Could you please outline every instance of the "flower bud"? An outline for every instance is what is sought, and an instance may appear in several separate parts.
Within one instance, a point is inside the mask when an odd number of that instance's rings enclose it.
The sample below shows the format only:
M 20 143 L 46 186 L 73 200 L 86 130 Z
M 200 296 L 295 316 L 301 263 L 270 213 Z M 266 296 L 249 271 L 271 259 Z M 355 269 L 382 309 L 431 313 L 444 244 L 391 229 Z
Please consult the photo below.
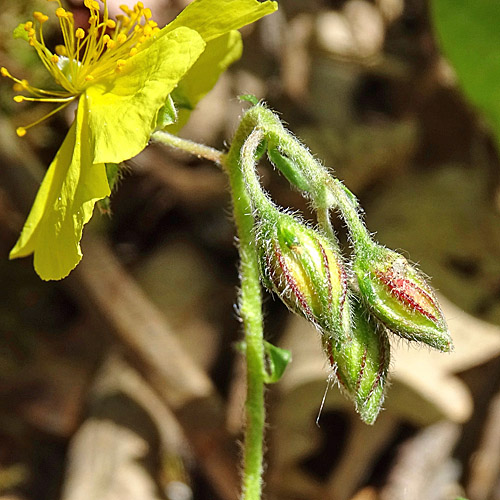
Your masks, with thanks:
M 272 223 L 265 219 L 259 222 L 257 234 L 257 243 L 261 266 L 261 277 L 264 284 L 269 290 L 275 292 L 289 309 L 303 316 L 336 340 L 345 342 L 350 340 L 350 308 L 346 273 L 342 259 L 327 238 L 290 215 L 280 213 Z
M 361 419 L 368 424 L 374 423 L 381 409 L 384 398 L 390 360 L 390 346 L 386 329 L 373 318 L 369 317 L 362 304 L 353 301 L 353 313 L 352 342 L 345 344 L 334 343 L 328 336 L 323 336 L 323 346 L 340 387 L 347 396 L 354 401 L 356 411 L 360 414 Z
M 451 351 L 453 347 L 452 342 L 443 314 L 433 291 L 424 278 L 402 255 L 378 245 L 373 244 L 357 254 L 354 264 L 354 271 L 357 276 L 360 291 L 373 312 L 390 330 L 406 339 L 424 343 L 443 352 Z

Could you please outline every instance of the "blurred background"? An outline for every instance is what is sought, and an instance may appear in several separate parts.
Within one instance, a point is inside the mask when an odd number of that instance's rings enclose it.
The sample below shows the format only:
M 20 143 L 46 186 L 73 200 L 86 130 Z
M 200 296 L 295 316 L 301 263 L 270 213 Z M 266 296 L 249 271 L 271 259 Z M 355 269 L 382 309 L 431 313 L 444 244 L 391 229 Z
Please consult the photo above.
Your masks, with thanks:
M 279 12 L 243 30 L 245 53 L 201 103 L 180 135 L 223 149 L 229 142 L 245 106 L 236 96 L 251 92 L 278 112 L 289 128 L 360 198 L 368 227 L 380 242 L 403 253 L 430 275 L 440 297 L 456 347 L 452 354 L 440 354 L 393 339 L 391 382 L 382 414 L 372 428 L 362 423 L 335 386 L 329 390 L 316 426 L 328 374 L 317 333 L 268 295 L 265 300 L 267 338 L 275 344 L 292 350 L 293 360 L 281 382 L 268 388 L 266 499 L 277 500 L 452 500 L 461 495 L 473 500 L 500 500 L 500 166 L 494 134 L 460 89 L 455 72 L 439 50 L 427 0 L 281 0 Z M 42 282 L 33 271 L 31 258 L 8 262 L 8 252 L 16 240 L 44 172 L 64 138 L 72 112 L 58 114 L 19 139 L 14 130 L 51 109 L 14 103 L 10 82 L 4 79 L 0 86 L 0 500 L 234 500 L 238 495 L 245 384 L 242 359 L 235 346 L 243 334 L 234 307 L 238 287 L 237 257 L 226 176 L 215 166 L 166 148 L 151 146 L 127 164 L 109 210 L 95 216 L 84 232 L 82 264 L 63 282 Z M 47 12 L 54 6 L 43 1 L 0 2 L 0 66 L 43 87 L 47 74 L 28 45 L 11 37 L 12 29 L 38 9 Z M 307 205 L 275 171 L 263 165 L 263 182 L 280 204 L 309 214 Z M 152 0 L 148 4 L 160 26 L 169 21 L 189 2 L 181 0 Z M 85 8 L 74 0 L 75 17 L 85 22 Z M 56 44 L 58 33 L 53 22 L 48 31 Z

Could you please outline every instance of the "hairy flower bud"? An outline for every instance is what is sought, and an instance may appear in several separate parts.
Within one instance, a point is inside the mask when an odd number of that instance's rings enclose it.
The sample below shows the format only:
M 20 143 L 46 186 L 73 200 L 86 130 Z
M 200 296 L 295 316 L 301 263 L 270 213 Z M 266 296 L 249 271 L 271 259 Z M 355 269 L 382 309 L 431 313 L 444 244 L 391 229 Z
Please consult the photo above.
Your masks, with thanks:
M 384 398 L 390 359 L 390 346 L 386 329 L 373 318 L 369 317 L 362 304 L 353 301 L 353 317 L 352 342 L 345 344 L 338 344 L 325 335 L 323 339 L 323 346 L 340 387 L 348 397 L 354 401 L 356 411 L 360 414 L 361 419 L 368 424 L 374 423 L 381 409 Z
M 442 312 L 435 294 L 424 278 L 402 255 L 378 245 L 373 244 L 357 255 L 354 264 L 354 270 L 357 277 L 360 290 L 363 296 L 375 315 L 393 332 L 409 340 L 421 342 L 441 351 L 447 352 L 453 349 L 452 341 Z
M 309 227 L 292 216 L 280 213 L 272 223 L 266 220 L 260 221 L 257 232 L 257 241 L 260 260 L 262 281 L 267 288 L 277 294 L 289 309 L 303 316 L 336 340 L 345 342 L 350 340 L 350 310 L 346 272 L 341 257 L 327 238 L 317 231 Z

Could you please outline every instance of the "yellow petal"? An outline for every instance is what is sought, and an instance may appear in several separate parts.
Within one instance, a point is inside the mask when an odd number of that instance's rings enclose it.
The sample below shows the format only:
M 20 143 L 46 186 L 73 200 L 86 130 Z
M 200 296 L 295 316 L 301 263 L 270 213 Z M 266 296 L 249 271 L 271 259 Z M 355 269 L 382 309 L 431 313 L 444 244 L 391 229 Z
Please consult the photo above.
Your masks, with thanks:
M 110 194 L 104 163 L 92 164 L 88 116 L 85 100 L 80 100 L 76 118 L 56 156 L 50 166 L 44 178 L 21 234 L 16 244 L 10 253 L 10 258 L 24 257 L 34 252 L 34 269 L 43 280 L 55 280 L 65 278 L 82 258 L 80 243 L 83 227 L 90 219 L 96 202 Z

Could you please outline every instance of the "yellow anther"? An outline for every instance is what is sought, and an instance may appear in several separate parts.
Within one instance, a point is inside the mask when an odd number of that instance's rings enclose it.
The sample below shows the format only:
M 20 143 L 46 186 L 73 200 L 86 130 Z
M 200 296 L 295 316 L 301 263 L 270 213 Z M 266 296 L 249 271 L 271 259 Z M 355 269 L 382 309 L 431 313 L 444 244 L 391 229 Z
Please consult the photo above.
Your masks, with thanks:
M 107 34 L 106 33 L 103 37 L 103 39 L 102 39 L 104 44 L 107 44 L 110 40 L 110 36 Z
M 155 34 L 159 32 L 160 30 L 160 28 L 158 27 L 154 27 L 153 30 L 153 34 Z
M 59 61 L 59 57 L 55 54 L 51 56 L 51 62 L 54 62 L 52 63 L 57 64 Z
M 134 32 L 136 33 L 142 29 L 142 27 L 141 26 L 136 24 L 134 27 Z
M 143 14 L 145 18 L 145 19 L 149 19 L 153 16 L 152 15 L 151 9 L 147 8 L 145 9 L 144 10 Z
M 75 37 L 81 40 L 82 39 L 85 37 L 85 32 L 82 28 L 78 28 L 75 33 Z
M 29 21 L 24 24 L 24 30 L 27 31 L 31 30 L 33 27 L 33 22 L 31 21 Z
M 21 92 L 26 90 L 28 86 L 29 85 L 27 80 L 24 79 L 20 81 L 15 83 L 13 86 L 13 90 L 16 92 Z
M 131 12 L 130 8 L 126 5 L 120 5 L 119 8 L 124 12 L 127 14 L 130 14 Z
M 18 127 L 16 130 L 17 135 L 20 137 L 22 137 L 26 135 L 26 129 L 23 127 Z
M 67 56 L 67 48 L 63 45 L 57 45 L 55 48 L 55 52 L 60 56 Z
M 108 19 L 106 23 L 106 26 L 110 29 L 115 29 L 116 27 L 116 22 L 114 20 Z
M 120 33 L 117 37 L 117 42 L 120 44 L 124 43 L 127 39 L 127 37 L 124 33 Z
M 1 66 L 0 71 L 1 76 L 8 77 L 10 77 L 11 76 L 9 72 L 6 67 L 2 67 Z
M 35 29 L 32 28 L 28 30 L 28 37 L 33 38 L 35 38 L 36 33 Z
M 64 8 L 60 7 L 56 9 L 55 13 L 57 17 L 61 18 L 68 17 L 68 13 Z
M 138 2 L 137 3 L 135 7 L 139 10 L 143 10 L 144 8 L 144 4 L 140 1 Z
M 139 42 L 137 43 L 141 43 L 141 44 L 145 42 L 146 41 L 148 37 L 146 35 L 142 35 L 139 39 Z
M 41 23 L 43 23 L 47 21 L 49 19 L 48 16 L 38 11 L 36 11 L 33 13 L 33 17 L 38 21 Z
M 108 48 L 109 49 L 113 49 L 116 45 L 116 41 L 111 39 L 109 39 L 106 43 L 106 44 Z
M 158 26 L 158 23 L 152 20 L 150 20 L 146 23 L 153 28 Z
M 93 0 L 84 0 L 84 5 L 90 10 L 99 11 L 99 5 L 97 1 Z
M 89 82 L 93 80 L 94 80 L 94 77 L 92 75 L 88 75 L 85 77 L 85 81 Z
M 116 64 L 116 69 L 117 71 L 121 71 L 125 65 L 126 63 L 126 61 L 122 59 L 119 59 Z
M 16 103 L 20 103 L 24 101 L 24 96 L 20 95 L 17 95 L 13 97 L 13 99 Z
M 152 34 L 153 30 L 151 26 L 149 25 L 145 25 L 143 30 L 144 34 L 144 35 L 149 36 Z
M 139 50 L 135 47 L 134 47 L 130 50 L 129 55 L 129 57 L 133 57 L 138 51 Z

